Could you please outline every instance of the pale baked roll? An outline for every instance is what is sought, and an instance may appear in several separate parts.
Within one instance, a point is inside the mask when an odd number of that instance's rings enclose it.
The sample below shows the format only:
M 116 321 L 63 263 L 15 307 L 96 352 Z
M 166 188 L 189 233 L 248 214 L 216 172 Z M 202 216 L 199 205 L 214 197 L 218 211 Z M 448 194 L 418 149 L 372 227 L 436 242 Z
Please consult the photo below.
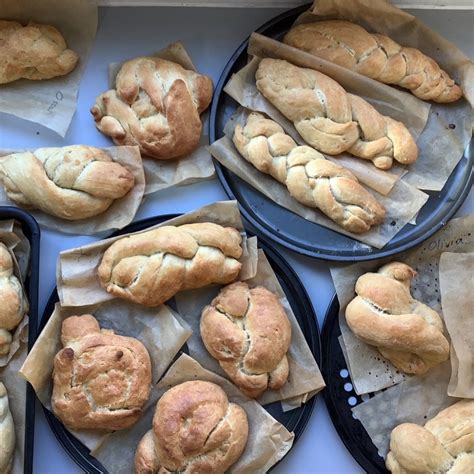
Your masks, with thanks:
M 210 382 L 197 380 L 182 383 L 168 390 L 157 403 L 151 431 L 147 432 L 138 445 L 135 456 L 135 474 L 162 474 L 174 472 L 187 473 L 202 473 L 223 474 L 238 460 L 246 446 L 249 428 L 246 413 L 239 405 L 229 402 L 226 393 L 217 385 Z
M 0 158 L 0 178 L 10 199 L 23 207 L 37 209 L 54 216 L 68 220 L 80 220 L 98 215 L 106 211 L 114 201 L 123 197 L 134 187 L 135 177 L 127 168 L 116 162 L 102 149 L 84 145 L 73 145 L 61 148 L 41 148 L 32 152 L 16 153 Z
M 11 474 L 16 440 L 15 428 L 11 412 L 9 407 L 8 394 L 4 384 L 0 381 L 0 473 L 5 474 Z
M 443 334 L 443 322 L 437 312 L 411 296 L 410 289 L 411 280 L 416 276 L 416 272 L 406 264 L 398 262 L 392 262 L 381 267 L 377 273 L 367 273 L 358 278 L 355 289 L 357 295 L 347 306 L 345 312 L 346 321 L 356 336 L 364 342 L 377 348 L 381 354 L 400 370 L 406 373 L 420 375 L 449 358 L 449 342 Z
M 43 80 L 67 74 L 74 69 L 79 58 L 75 52 L 67 48 L 66 43 L 61 33 L 52 26 L 29 22 L 25 27 L 15 21 L 0 20 L 0 84 L 11 82 L 23 78 L 33 80 Z
M 212 98 L 213 88 L 212 80 L 207 76 L 185 69 L 179 64 L 156 57 L 138 57 L 123 64 L 117 75 L 115 88 L 97 97 L 96 103 L 91 109 L 97 128 L 119 145 L 138 145 L 142 154 L 159 159 L 173 159 L 187 155 L 198 147 L 202 130 L 200 114 L 207 109 Z
M 200 324 L 200 333 L 204 344 L 209 353 L 214 357 L 233 382 L 249 397 L 257 398 L 267 389 L 279 390 L 286 383 L 289 373 L 287 354 L 291 340 L 291 325 L 284 309 L 276 295 L 262 286 L 251 288 L 244 282 L 237 282 L 223 288 L 210 304 L 203 309 Z
M 69 429 L 87 429 L 120 430 L 131 426 L 142 416 L 142 410 L 149 397 L 151 386 L 151 362 L 148 352 L 143 344 L 135 338 L 117 335 L 111 330 L 100 329 L 98 322 L 92 315 L 71 316 L 64 320 L 62 325 L 61 340 L 63 347 L 56 355 L 54 361 L 52 407 L 54 413 Z

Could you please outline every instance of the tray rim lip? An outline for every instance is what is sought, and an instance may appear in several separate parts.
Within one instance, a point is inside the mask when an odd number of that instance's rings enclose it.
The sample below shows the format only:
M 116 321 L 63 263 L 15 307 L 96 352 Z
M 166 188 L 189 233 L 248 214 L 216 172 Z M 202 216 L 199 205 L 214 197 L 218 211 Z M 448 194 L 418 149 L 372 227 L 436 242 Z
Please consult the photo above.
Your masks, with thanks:
M 307 314 L 308 319 L 313 321 L 315 325 L 310 325 L 309 331 L 312 344 L 310 348 L 321 371 L 322 361 L 322 348 L 321 331 L 313 304 L 304 285 L 296 272 L 287 260 L 273 246 L 273 242 L 256 234 L 258 239 L 260 247 L 280 266 L 285 269 L 286 275 L 290 274 L 289 279 L 294 283 L 297 290 L 303 297 L 299 301 L 303 306 L 303 312 Z M 77 440 L 54 414 L 40 403 L 49 426 L 57 441 L 68 455 L 81 469 L 86 470 L 85 463 L 89 464 L 88 468 L 91 468 L 89 459 L 80 450 L 78 446 L 82 443 Z M 304 404 L 305 409 L 298 420 L 299 433 L 295 437 L 292 447 L 270 470 L 270 471 L 284 459 L 288 456 L 297 440 L 304 433 L 313 413 L 321 391 Z M 118 235 L 126 230 L 146 224 L 150 226 L 155 224 L 157 219 L 164 221 L 180 215 L 183 213 L 169 213 L 148 217 L 131 223 L 123 229 L 115 231 L 105 238 Z M 43 329 L 50 316 L 46 316 L 48 307 L 58 300 L 57 286 L 54 286 L 47 301 L 39 322 L 35 340 Z M 95 470 L 89 472 L 98 473 L 107 473 L 107 470 L 100 470 L 97 466 L 93 466 Z M 250 231 L 247 233 L 254 234 L 254 232 Z M 32 390 L 36 399 L 36 393 Z
M 331 384 L 327 384 L 323 394 L 324 401 L 328 411 L 332 423 L 340 439 L 349 453 L 356 462 L 369 474 L 376 473 L 388 473 L 388 470 L 381 471 L 368 459 L 360 448 L 359 444 L 350 443 L 348 436 L 348 429 L 341 420 L 335 403 L 334 402 L 333 388 Z M 329 363 L 329 343 L 330 339 L 329 334 L 332 318 L 337 319 L 340 308 L 338 297 L 335 291 L 326 310 L 321 334 L 322 356 L 322 361 L 321 370 L 325 380 L 329 380 L 327 370 Z
M 474 182 L 473 157 L 467 159 L 471 167 L 466 173 L 466 180 L 456 202 L 441 220 L 431 227 L 423 234 L 412 240 L 394 249 L 385 250 L 381 249 L 375 249 L 375 253 L 364 254 L 355 256 L 345 256 L 323 253 L 313 250 L 300 247 L 279 236 L 276 232 L 269 229 L 263 224 L 237 200 L 224 174 L 224 168 L 216 159 L 212 157 L 217 176 L 222 187 L 229 198 L 237 201 L 240 211 L 246 220 L 261 234 L 272 241 L 300 254 L 308 257 L 331 262 L 358 262 L 374 260 L 391 256 L 410 249 L 426 240 L 443 227 L 454 215 L 465 201 Z M 221 96 L 225 93 L 223 89 L 234 64 L 247 47 L 250 39 L 250 34 L 234 51 L 223 69 L 215 88 L 211 105 L 209 119 L 209 135 L 211 144 L 216 141 L 216 118 Z M 306 11 L 311 4 L 306 4 L 279 14 L 262 25 L 255 32 L 262 33 L 275 24 L 293 15 Z M 456 167 L 460 164 L 465 155 L 466 151 L 472 144 L 472 137 L 465 149 L 461 158 Z M 455 172 L 455 167 L 450 176 Z M 292 212 L 283 208 L 287 212 Z
M 37 336 L 39 319 L 38 314 L 39 278 L 39 264 L 41 233 L 40 227 L 34 217 L 29 213 L 23 209 L 12 206 L 0 206 L 0 220 L 4 220 L 13 219 L 18 221 L 21 225 L 29 228 L 32 237 L 28 239 L 30 246 L 29 277 L 29 282 L 27 290 L 29 306 L 28 317 L 29 317 L 27 351 L 29 353 Z M 33 462 L 35 441 L 35 427 L 36 395 L 31 385 L 27 381 L 26 386 L 25 417 L 25 432 L 24 439 L 25 445 L 24 452 L 25 450 L 23 466 L 24 473 L 29 474 L 33 473 Z

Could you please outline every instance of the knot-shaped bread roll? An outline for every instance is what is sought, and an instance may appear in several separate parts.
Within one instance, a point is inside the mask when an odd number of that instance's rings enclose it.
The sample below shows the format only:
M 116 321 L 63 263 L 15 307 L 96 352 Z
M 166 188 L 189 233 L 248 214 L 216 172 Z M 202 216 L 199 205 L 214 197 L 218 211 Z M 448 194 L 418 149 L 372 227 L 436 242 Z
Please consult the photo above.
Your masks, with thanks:
M 381 267 L 377 273 L 367 273 L 358 278 L 355 289 L 357 295 L 347 306 L 345 313 L 347 323 L 356 336 L 366 343 L 376 347 L 382 355 L 402 372 L 419 375 L 426 372 L 431 368 L 448 359 L 449 355 L 449 344 L 443 333 L 443 323 L 438 313 L 411 296 L 410 289 L 411 280 L 416 276 L 416 272 L 406 264 L 398 262 L 392 262 Z
M 28 303 L 24 293 L 23 288 L 19 280 L 14 274 L 14 262 L 11 253 L 4 244 L 0 242 L 0 356 L 8 354 L 10 350 L 10 346 L 12 339 L 11 333 L 21 321 L 28 310 Z
M 64 320 L 62 325 L 61 340 L 63 347 L 55 356 L 54 361 L 52 407 L 55 414 L 70 429 L 89 429 L 120 430 L 132 426 L 141 416 L 143 407 L 149 396 L 151 385 L 151 361 L 145 346 L 136 338 L 117 335 L 111 330 L 100 329 L 99 324 L 92 315 L 71 316 Z
M 161 474 L 177 472 L 188 474 L 201 473 L 224 474 L 241 456 L 248 439 L 248 424 L 246 412 L 237 404 L 229 403 L 226 393 L 217 385 L 210 382 L 197 380 L 182 383 L 171 388 L 158 401 L 153 421 L 153 429 L 145 434 L 138 446 L 135 457 L 135 474 Z
M 242 266 L 238 259 L 242 256 L 241 235 L 237 229 L 212 223 L 196 223 L 177 226 L 165 226 L 149 231 L 131 235 L 116 241 L 105 251 L 98 269 L 99 281 L 103 288 L 114 296 L 130 300 L 148 306 L 158 306 L 182 290 L 197 288 L 212 284 L 227 284 L 236 279 Z
M 243 127 L 237 123 L 234 133 L 233 141 L 240 154 L 260 171 L 270 175 L 286 186 L 291 196 L 306 206 L 318 209 L 346 230 L 355 233 L 367 232 L 373 226 L 383 222 L 385 215 L 385 209 L 369 192 L 358 183 L 357 179 L 351 172 L 340 166 L 327 160 L 318 152 L 309 146 L 298 146 L 292 138 L 286 134 L 280 125 L 258 113 L 251 113 Z
M 417 473 L 436 474 L 468 474 L 474 472 L 474 399 L 464 399 L 444 409 L 422 427 L 411 423 L 403 423 L 392 430 L 390 442 L 390 450 L 386 459 L 386 468 L 394 474 L 413 474 Z
M 202 128 L 200 115 L 208 106 L 211 100 L 213 89 L 212 80 L 208 77 L 186 69 L 176 63 L 156 57 L 138 57 L 123 64 L 116 78 L 116 89 L 110 90 L 99 96 L 91 110 L 98 129 L 103 133 L 111 137 L 117 145 L 139 145 L 142 154 L 159 159 L 171 159 L 185 156 L 194 150 L 199 144 Z
M 15 21 L 0 20 L 0 84 L 11 82 L 23 78 L 33 80 L 47 79 L 67 74 L 74 69 L 78 60 L 78 55 L 73 51 L 68 49 L 65 40 L 59 31 L 52 26 L 39 24 L 30 21 L 26 27 Z
M 405 125 L 379 113 L 368 103 L 359 97 L 348 93 L 334 80 L 316 70 L 298 67 L 284 60 L 265 58 L 259 64 L 256 74 L 256 84 L 259 91 L 286 117 L 294 123 L 296 129 L 307 143 L 321 152 L 333 155 L 346 151 L 360 158 L 371 160 L 379 169 L 389 169 L 395 160 L 403 164 L 413 163 L 417 159 L 418 151 L 415 141 Z
M 401 46 L 393 40 L 386 36 L 378 34 L 371 34 L 359 25 L 347 21 L 331 20 L 298 25 L 290 30 L 284 38 L 285 43 L 386 84 L 394 84 L 409 90 L 420 99 L 444 103 L 455 101 L 462 97 L 462 90 L 436 62 L 417 49 Z
M 11 412 L 9 407 L 8 394 L 4 385 L 1 381 L 0 383 L 0 473 L 5 474 L 9 474 L 12 470 L 13 460 L 15 448 L 16 437 L 14 424 Z
M 200 333 L 206 348 L 232 380 L 248 397 L 257 398 L 268 388 L 278 390 L 286 383 L 289 372 L 289 366 L 286 354 L 291 341 L 291 326 L 285 311 L 278 299 L 272 292 L 261 286 L 250 289 L 245 282 L 237 282 L 223 288 L 210 304 L 204 308 L 200 323 Z
M 100 214 L 109 208 L 114 201 L 126 195 L 134 185 L 134 176 L 128 169 L 113 160 L 104 150 L 84 145 L 74 145 L 61 148 L 41 148 L 32 152 L 16 153 L 0 158 L 0 178 L 10 199 L 23 207 L 38 209 L 48 214 L 69 220 L 80 220 Z

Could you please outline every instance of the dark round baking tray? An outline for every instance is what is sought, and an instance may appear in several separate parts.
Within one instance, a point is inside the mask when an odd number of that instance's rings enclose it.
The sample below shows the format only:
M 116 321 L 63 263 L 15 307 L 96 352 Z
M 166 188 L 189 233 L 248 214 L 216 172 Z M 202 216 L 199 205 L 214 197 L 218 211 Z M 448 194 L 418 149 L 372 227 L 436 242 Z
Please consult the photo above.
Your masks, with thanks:
M 275 272 L 299 323 L 306 340 L 319 365 L 321 361 L 321 349 L 319 328 L 312 304 L 304 287 L 295 272 L 282 257 L 279 253 L 274 250 L 264 239 L 259 239 L 259 248 L 264 250 L 272 267 Z M 67 430 L 63 424 L 48 410 L 44 408 L 45 415 L 52 430 L 59 442 L 70 456 L 87 473 L 106 473 L 105 468 L 94 458 L 90 454 L 89 450 Z M 266 410 L 289 430 L 295 433 L 295 443 L 304 430 L 311 416 L 316 398 L 315 396 L 301 407 L 287 412 L 281 411 L 281 404 L 278 402 L 265 406 Z M 174 217 L 176 215 L 163 215 L 142 220 L 130 225 L 112 235 L 120 235 L 126 233 L 139 231 Z M 54 310 L 54 306 L 59 300 L 55 289 L 51 295 L 45 308 L 38 333 L 42 330 Z
M 324 399 L 331 419 L 343 443 L 354 458 L 367 473 L 387 473 L 384 460 L 378 453 L 377 449 L 360 421 L 353 418 L 351 408 L 374 396 L 374 394 L 367 394 L 362 397 L 356 394 L 352 385 L 349 372 L 338 339 L 341 334 L 338 320 L 339 308 L 339 303 L 336 293 L 332 299 L 325 316 L 322 332 L 322 364 L 321 368 L 323 377 L 327 385 L 323 393 Z
M 472 185 L 473 177 L 474 146 L 472 141 L 441 192 L 429 192 L 429 199 L 418 215 L 416 226 L 408 224 L 381 250 L 362 245 L 351 238 L 308 221 L 275 203 L 214 160 L 217 175 L 227 195 L 239 202 L 241 213 L 257 232 L 286 247 L 301 254 L 321 259 L 335 261 L 361 261 L 381 258 L 404 251 L 422 242 L 444 226 L 455 213 L 466 198 Z M 241 69 L 247 62 L 248 38 L 236 50 L 225 67 L 216 86 L 210 114 L 210 137 L 211 143 L 224 136 L 224 126 L 238 105 L 223 89 L 233 73 Z M 266 36 L 279 40 L 289 29 L 299 14 L 308 9 L 306 5 L 281 14 L 260 27 L 257 32 Z

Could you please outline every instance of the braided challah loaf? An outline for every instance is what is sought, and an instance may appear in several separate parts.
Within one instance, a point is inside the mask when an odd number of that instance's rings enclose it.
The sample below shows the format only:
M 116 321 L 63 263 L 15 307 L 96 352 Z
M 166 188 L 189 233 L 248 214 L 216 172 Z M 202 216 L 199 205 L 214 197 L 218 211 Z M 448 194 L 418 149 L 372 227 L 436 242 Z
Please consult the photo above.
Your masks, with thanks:
M 383 35 L 370 33 L 360 26 L 347 21 L 333 20 L 298 25 L 290 30 L 284 38 L 285 43 L 384 83 L 397 85 L 410 90 L 417 97 L 424 100 L 432 100 L 436 102 L 453 102 L 462 97 L 462 90 L 435 61 L 417 49 L 408 47 L 403 47 L 388 37 Z
M 11 333 L 21 321 L 28 310 L 28 304 L 21 283 L 14 274 L 14 263 L 11 254 L 5 245 L 0 242 L 0 356 L 8 354 L 10 350 L 10 346 L 12 339 Z
M 52 405 L 54 413 L 70 429 L 90 429 L 119 430 L 127 428 L 134 424 L 142 414 L 142 408 L 148 399 L 152 382 L 150 357 L 144 345 L 137 339 L 114 334 L 111 330 L 101 330 L 97 321 L 92 315 L 71 316 L 63 321 L 61 339 L 64 348 L 56 354 L 54 361 Z
M 153 429 L 147 432 L 138 445 L 135 457 L 135 474 L 166 474 L 171 473 L 196 474 L 201 473 L 224 474 L 240 457 L 246 445 L 248 437 L 248 424 L 246 412 L 237 404 L 229 403 L 226 393 L 217 385 L 211 382 L 195 380 L 182 383 L 168 390 L 158 402 L 153 420 Z
M 26 27 L 15 21 L 0 20 L 0 84 L 11 82 L 23 78 L 33 80 L 47 79 L 67 74 L 74 69 L 78 60 L 78 56 L 74 51 L 67 49 L 66 43 L 60 32 L 52 26 L 39 24 L 30 21 Z
M 291 326 L 284 309 L 275 295 L 264 287 L 257 287 L 250 289 L 246 283 L 236 282 L 223 288 L 210 305 L 204 308 L 200 323 L 200 331 L 203 342 L 209 352 L 218 362 L 234 383 L 249 397 L 257 398 L 268 388 L 275 390 L 280 389 L 287 381 L 289 370 L 288 360 L 286 355 L 291 341 Z
M 298 146 L 290 136 L 286 134 L 280 125 L 258 113 L 251 113 L 243 127 L 239 123 L 235 129 L 233 141 L 240 154 L 262 172 L 268 174 L 286 186 L 291 196 L 306 206 L 318 209 L 346 230 L 356 233 L 366 232 L 373 226 L 383 222 L 385 215 L 385 209 L 368 191 L 359 184 L 356 177 L 352 173 L 340 166 L 325 159 L 319 152 L 307 146 Z
M 366 273 L 357 280 L 355 290 L 357 295 L 348 305 L 345 312 L 346 321 L 356 336 L 366 343 L 376 347 L 382 355 L 402 372 L 420 375 L 449 358 L 449 344 L 443 333 L 443 323 L 438 313 L 422 303 L 412 298 L 410 291 L 410 284 L 416 273 L 412 268 L 405 264 L 397 262 L 393 262 L 381 267 L 377 273 Z
M 259 91 L 286 117 L 294 123 L 295 127 L 305 141 L 311 146 L 324 153 L 335 155 L 346 151 L 360 158 L 371 160 L 379 169 L 390 169 L 394 160 L 404 164 L 412 163 L 417 159 L 418 151 L 415 141 L 405 125 L 379 113 L 368 103 L 359 97 L 347 93 L 339 84 L 329 77 L 315 70 L 298 67 L 284 60 L 265 58 L 259 64 L 256 74 L 256 85 Z
M 140 57 L 124 63 L 116 77 L 116 89 L 110 90 L 99 96 L 91 110 L 98 129 L 112 138 L 117 145 L 139 145 L 142 154 L 159 159 L 171 159 L 185 156 L 194 150 L 199 144 L 202 128 L 200 115 L 208 106 L 212 97 L 213 86 L 211 78 L 183 68 L 178 64 L 164 59 L 153 57 Z
M 0 381 L 0 473 L 5 474 L 9 474 L 12 470 L 13 460 L 15 448 L 15 429 L 13 419 L 9 407 L 8 395 L 4 384 Z
M 10 199 L 18 204 L 28 208 L 39 209 L 48 214 L 69 220 L 80 220 L 100 214 L 109 208 L 114 201 L 126 195 L 134 185 L 134 176 L 128 169 L 116 162 L 103 150 L 85 145 L 74 145 L 61 148 L 40 148 L 33 152 L 17 153 L 0 158 L 0 178 Z
M 387 456 L 386 463 L 387 469 L 395 474 L 413 474 L 417 473 L 436 474 L 474 474 L 474 399 L 464 399 L 444 409 L 422 427 L 411 423 L 403 423 L 392 430 L 390 442 L 390 451 Z
M 182 290 L 197 288 L 212 284 L 227 284 L 236 279 L 242 266 L 238 259 L 242 256 L 241 236 L 238 230 L 212 223 L 196 223 L 177 226 L 165 226 L 145 232 L 131 235 L 116 241 L 104 252 L 98 271 L 99 280 L 104 289 L 116 297 L 128 299 L 146 306 L 158 306 Z

